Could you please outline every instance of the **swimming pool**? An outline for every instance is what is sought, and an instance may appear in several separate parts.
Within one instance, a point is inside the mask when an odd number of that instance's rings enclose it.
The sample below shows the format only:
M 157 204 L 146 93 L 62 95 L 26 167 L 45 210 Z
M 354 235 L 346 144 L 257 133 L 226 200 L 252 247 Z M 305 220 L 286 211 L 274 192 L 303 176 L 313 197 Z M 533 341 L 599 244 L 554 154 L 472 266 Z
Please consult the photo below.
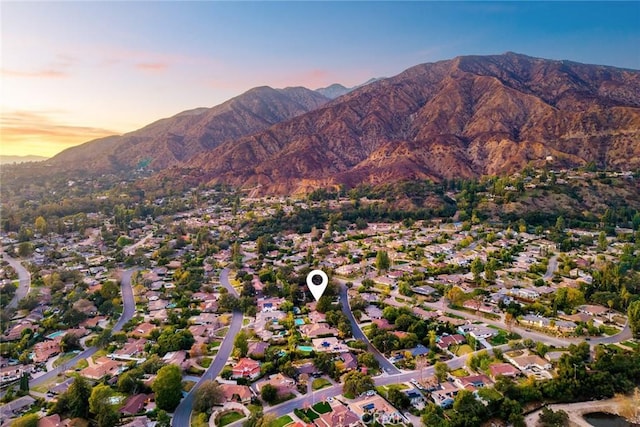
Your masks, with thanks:
M 55 332 L 50 334 L 46 336 L 46 338 L 51 339 L 53 339 L 57 337 L 65 334 L 65 331 L 57 331 Z
M 311 346 L 298 346 L 298 349 L 304 352 L 311 352 L 315 349 Z
M 295 324 L 299 326 L 304 324 L 305 323 L 303 319 L 299 318 L 296 318 L 295 320 Z

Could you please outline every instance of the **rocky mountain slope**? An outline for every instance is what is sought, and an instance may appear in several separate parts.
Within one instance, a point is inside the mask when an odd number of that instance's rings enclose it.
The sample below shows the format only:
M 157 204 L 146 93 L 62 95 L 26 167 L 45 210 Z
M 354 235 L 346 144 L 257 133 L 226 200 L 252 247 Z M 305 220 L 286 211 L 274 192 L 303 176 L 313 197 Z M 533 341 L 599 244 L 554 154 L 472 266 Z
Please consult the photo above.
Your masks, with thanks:
M 348 93 L 313 111 L 275 125 L 261 132 L 225 143 L 165 173 L 169 175 L 186 176 L 195 182 L 223 182 L 276 193 L 304 192 L 318 187 L 342 184 L 379 183 L 397 180 L 469 177 L 513 172 L 532 162 L 536 164 L 549 163 L 552 168 L 581 165 L 594 161 L 598 166 L 617 169 L 634 169 L 640 167 L 640 71 L 543 59 L 511 53 L 492 56 L 469 56 L 415 66 L 394 77 L 377 81 Z
M 162 169 L 190 159 L 200 153 L 208 151 L 225 142 L 234 140 L 266 129 L 272 125 L 315 109 L 326 103 L 329 99 L 314 91 L 300 87 L 280 89 L 273 89 L 269 87 L 258 87 L 215 107 L 209 108 L 200 108 L 182 112 L 172 117 L 159 120 L 141 129 L 119 136 L 111 136 L 95 140 L 66 150 L 47 161 L 53 170 L 83 170 L 93 172 L 103 172 L 126 171 L 139 166 L 148 166 L 155 170 Z

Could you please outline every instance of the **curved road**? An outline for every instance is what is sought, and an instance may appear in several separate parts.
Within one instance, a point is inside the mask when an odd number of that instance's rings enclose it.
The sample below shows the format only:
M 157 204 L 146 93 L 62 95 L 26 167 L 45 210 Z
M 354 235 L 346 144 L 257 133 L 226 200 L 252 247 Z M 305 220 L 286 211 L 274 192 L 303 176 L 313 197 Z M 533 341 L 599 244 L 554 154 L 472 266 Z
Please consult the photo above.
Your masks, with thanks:
M 329 397 L 333 397 L 342 393 L 342 384 L 338 384 L 333 386 L 316 391 L 311 394 L 307 394 L 285 402 L 276 406 L 264 409 L 264 413 L 271 413 L 278 417 L 291 412 L 295 409 L 305 407 L 305 405 L 311 406 L 312 402 L 316 403 L 325 400 Z M 373 379 L 376 386 L 382 386 L 410 381 L 415 378 L 420 378 L 420 376 L 430 376 L 435 375 L 435 370 L 433 365 L 421 371 L 412 371 L 390 375 L 374 377 Z M 446 363 L 452 371 L 464 366 L 469 356 L 469 354 L 453 358 Z M 508 345 L 504 345 L 496 347 L 503 350 L 507 349 Z M 488 352 L 493 351 L 489 349 Z
M 135 303 L 131 281 L 132 274 L 137 270 L 137 267 L 123 271 L 121 279 L 121 290 L 123 302 L 123 311 L 119 319 L 112 329 L 113 333 L 121 330 L 125 323 L 129 321 L 133 316 L 135 312 Z M 90 357 L 97 352 L 98 347 L 92 346 L 79 353 L 69 361 L 46 373 L 30 380 L 30 388 L 46 382 L 62 373 L 67 366 L 75 366 L 79 361 Z
M 218 376 L 227 362 L 232 352 L 235 337 L 239 332 L 242 327 L 243 315 L 241 311 L 235 310 L 232 315 L 232 319 L 228 331 L 223 340 L 213 361 L 202 377 L 182 400 L 174 412 L 172 422 L 172 426 L 177 427 L 186 427 L 190 425 L 190 419 L 195 396 L 195 392 L 205 380 L 213 380 Z M 238 297 L 238 294 L 229 281 L 230 268 L 224 268 L 220 275 L 220 283 L 233 295 Z
M 18 275 L 19 279 L 19 284 L 14 296 L 7 306 L 9 309 L 17 307 L 18 303 L 21 299 L 25 298 L 29 292 L 31 283 L 31 275 L 27 269 L 16 259 L 9 256 L 2 249 L 1 254 L 3 259 L 11 265 Z
M 379 351 L 372 345 L 364 333 L 355 319 L 351 309 L 347 293 L 347 288 L 344 281 L 338 280 L 340 284 L 340 295 L 342 310 L 349 320 L 351 324 L 353 338 L 363 340 L 367 345 L 367 351 L 373 354 L 383 370 L 389 374 L 399 374 L 402 372 L 397 368 Z

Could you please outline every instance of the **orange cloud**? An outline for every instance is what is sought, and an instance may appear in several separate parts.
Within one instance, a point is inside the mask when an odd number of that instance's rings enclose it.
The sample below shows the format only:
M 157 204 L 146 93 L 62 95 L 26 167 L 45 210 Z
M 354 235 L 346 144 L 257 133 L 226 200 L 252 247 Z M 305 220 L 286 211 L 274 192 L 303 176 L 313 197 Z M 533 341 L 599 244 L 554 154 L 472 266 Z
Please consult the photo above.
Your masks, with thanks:
M 3 76 L 8 77 L 31 78 L 63 78 L 68 76 L 68 73 L 60 70 L 52 69 L 46 69 L 33 71 L 29 71 L 11 70 L 2 68 L 0 72 Z
M 115 134 L 116 132 L 104 129 L 85 126 L 76 126 L 57 122 L 54 117 L 55 113 L 47 112 L 12 111 L 3 113 L 0 121 L 2 154 L 9 155 L 40 155 L 49 157 L 67 148 L 98 138 Z
M 145 63 L 139 63 L 135 64 L 136 68 L 141 70 L 146 71 L 156 72 L 163 71 L 168 68 L 168 64 L 163 62 L 143 62 Z

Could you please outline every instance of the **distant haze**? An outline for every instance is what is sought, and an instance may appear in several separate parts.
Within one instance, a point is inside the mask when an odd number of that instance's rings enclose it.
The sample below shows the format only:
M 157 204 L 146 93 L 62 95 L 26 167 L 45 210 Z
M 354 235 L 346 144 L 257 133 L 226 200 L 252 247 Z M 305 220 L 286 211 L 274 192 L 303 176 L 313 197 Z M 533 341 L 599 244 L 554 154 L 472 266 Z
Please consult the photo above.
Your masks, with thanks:
M 0 155 L 0 165 L 19 163 L 38 161 L 42 161 L 47 159 L 47 157 L 34 155 L 17 156 L 15 155 Z

